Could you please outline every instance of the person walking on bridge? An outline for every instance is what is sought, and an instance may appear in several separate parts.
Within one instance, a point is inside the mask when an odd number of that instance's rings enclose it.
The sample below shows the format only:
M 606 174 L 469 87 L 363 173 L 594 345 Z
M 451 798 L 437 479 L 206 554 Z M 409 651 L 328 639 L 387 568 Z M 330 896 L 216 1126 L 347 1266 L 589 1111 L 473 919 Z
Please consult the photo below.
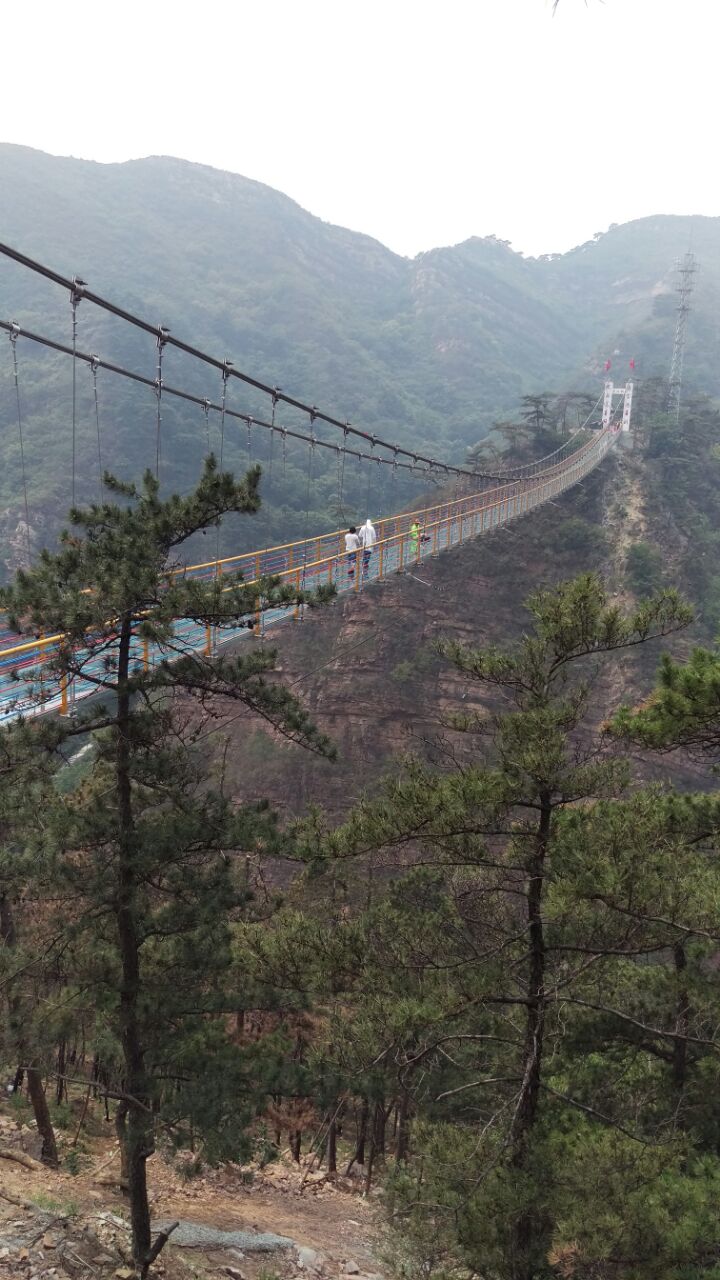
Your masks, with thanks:
M 377 533 L 369 517 L 361 528 L 358 535 L 363 547 L 363 577 L 367 576 L 371 560 L 372 553 L 377 541 Z
M 345 535 L 345 547 L 347 555 L 347 564 L 348 576 L 352 582 L 354 576 L 357 559 L 357 552 L 361 546 L 361 540 L 358 534 L 355 526 L 350 526 L 348 531 Z

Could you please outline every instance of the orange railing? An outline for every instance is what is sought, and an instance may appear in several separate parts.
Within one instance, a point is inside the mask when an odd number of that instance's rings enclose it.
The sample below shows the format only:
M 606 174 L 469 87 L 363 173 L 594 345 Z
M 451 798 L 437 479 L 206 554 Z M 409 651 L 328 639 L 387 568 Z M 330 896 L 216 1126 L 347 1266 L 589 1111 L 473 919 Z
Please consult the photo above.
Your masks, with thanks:
M 377 542 L 368 558 L 362 550 L 346 555 L 343 530 L 189 566 L 172 572 L 188 577 L 212 578 L 223 574 L 252 585 L 271 577 L 300 591 L 330 582 L 341 593 L 361 591 L 368 583 L 386 578 L 389 574 L 412 570 L 413 565 L 513 520 L 554 497 L 582 479 L 605 457 L 617 438 L 613 427 L 593 435 L 570 456 L 539 473 L 434 505 L 379 519 L 376 523 Z M 0 721 L 53 708 L 66 713 L 69 699 L 84 697 L 97 690 L 92 678 L 93 654 L 89 644 L 83 669 L 89 678 L 78 677 L 70 688 L 41 667 L 63 639 L 62 633 L 0 646 Z M 247 635 L 247 629 L 232 625 L 217 632 L 182 619 L 177 622 L 173 646 L 208 653 L 220 642 Z M 258 593 L 254 613 L 255 631 L 301 613 L 298 604 L 287 608 L 267 607 Z M 137 640 L 134 661 L 146 668 L 162 654 L 146 641 Z

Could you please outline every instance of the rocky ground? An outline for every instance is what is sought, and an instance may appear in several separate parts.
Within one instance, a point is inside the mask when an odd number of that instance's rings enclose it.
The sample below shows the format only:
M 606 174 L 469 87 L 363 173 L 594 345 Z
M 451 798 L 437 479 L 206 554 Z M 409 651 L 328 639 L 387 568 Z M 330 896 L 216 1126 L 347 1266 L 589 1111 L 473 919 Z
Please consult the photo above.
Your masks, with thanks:
M 168 1280 L 203 1280 L 221 1276 L 236 1280 L 288 1280 L 353 1276 L 360 1280 L 381 1280 L 375 1195 L 363 1197 L 361 1178 L 329 1177 L 312 1162 L 293 1166 L 288 1153 L 266 1167 L 229 1165 L 188 1178 L 189 1155 L 173 1159 L 156 1156 L 148 1163 L 154 1233 L 179 1223 L 150 1274 Z M 37 1149 L 35 1130 L 8 1105 L 0 1109 L 0 1280 L 133 1280 L 126 1203 L 119 1186 L 119 1158 L 113 1139 L 105 1134 L 82 1138 L 80 1160 L 71 1159 L 67 1168 L 73 1134 L 66 1135 L 63 1167 L 57 1172 L 44 1168 L 31 1153 Z M 102 1129 L 102 1122 L 95 1119 L 91 1128 Z

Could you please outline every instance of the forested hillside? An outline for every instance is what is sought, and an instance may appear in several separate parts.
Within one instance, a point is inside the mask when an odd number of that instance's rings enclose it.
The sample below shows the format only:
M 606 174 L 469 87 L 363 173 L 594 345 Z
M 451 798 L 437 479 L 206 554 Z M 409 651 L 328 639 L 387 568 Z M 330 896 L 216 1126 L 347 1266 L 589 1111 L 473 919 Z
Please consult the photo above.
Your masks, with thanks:
M 27 1165 L 11 1196 L 39 1184 L 66 1197 L 75 1181 L 87 1239 L 96 1177 L 111 1164 L 115 1238 L 132 1265 L 100 1262 L 102 1277 L 153 1275 L 167 1212 L 181 1217 L 180 1246 L 201 1214 L 228 1213 L 229 1190 L 259 1184 L 241 1211 L 268 1226 L 268 1184 L 284 1190 L 286 1231 L 324 1245 L 312 1254 L 276 1237 L 272 1271 L 242 1267 L 247 1277 L 360 1274 L 341 1239 L 338 1205 L 309 1199 L 325 1183 L 346 1198 L 355 1251 L 372 1275 L 412 1280 L 715 1280 L 720 1244 L 717 1222 L 717 872 L 718 653 L 689 650 L 708 634 L 673 588 L 683 581 L 703 612 L 715 593 L 711 572 L 690 577 L 693 529 L 715 524 L 718 412 L 702 399 L 687 407 L 678 433 L 661 412 L 645 412 L 642 447 L 621 452 L 560 502 L 392 581 L 319 609 L 279 634 L 279 656 L 261 642 L 139 670 L 130 660 L 131 635 L 164 636 L 172 652 L 172 616 L 189 612 L 214 627 L 255 608 L 252 588 L 182 581 L 158 592 L 168 544 L 226 511 L 251 515 L 255 491 L 208 471 L 185 501 L 158 505 L 152 490 L 78 517 L 73 542 L 17 580 L 1 601 L 30 630 L 63 628 L 79 644 L 89 628 L 108 653 L 105 700 L 62 720 L 34 720 L 3 733 L 0 981 L 6 1007 L 0 1059 L 14 1090 L 4 1118 L 29 1121 L 0 1157 Z M 162 1259 L 172 1280 L 191 1274 L 170 1243 Z M 204 1260 L 232 1277 L 235 1261 L 207 1245 Z M 22 1134 L 31 1134 L 44 1168 L 26 1159 Z M 667 653 L 661 685 L 649 700 L 660 652 Z M 678 487 L 671 441 L 685 460 Z M 385 1243 L 372 1240 L 372 1203 Z M 9 1266 L 23 1252 L 7 1234 Z M 117 572 L 119 547 L 133 572 Z
M 719 999 L 720 699 L 720 423 L 714 355 L 720 219 L 653 218 L 616 228 L 563 256 L 527 261 L 498 239 L 474 240 L 404 260 L 370 239 L 324 224 L 278 193 L 242 178 L 167 158 L 104 166 L 0 147 L 0 220 L 6 241 L 274 384 L 450 458 L 488 458 L 502 441 L 527 460 L 555 449 L 597 397 L 607 356 L 620 371 L 638 361 L 634 430 L 576 487 L 505 527 L 415 564 L 340 596 L 233 577 L 168 575 L 168 559 L 215 547 L 217 523 L 238 548 L 405 501 L 411 488 L 351 466 L 341 504 L 334 467 L 312 474 L 305 450 L 273 455 L 242 427 L 226 440 L 227 473 L 208 460 L 204 416 L 164 407 L 161 486 L 107 480 L 100 503 L 74 512 L 72 535 L 0 586 L 2 618 L 27 638 L 64 635 L 39 669 L 13 672 L 43 699 L 49 677 L 70 689 L 90 672 L 98 692 L 63 714 L 15 719 L 0 734 L 0 1277 L 191 1280 L 217 1274 L 237 1280 L 321 1280 L 717 1280 L 720 1273 Z M 19 384 L 36 552 L 68 507 L 70 369 L 19 339 Z M 119 388 L 98 384 L 103 460 L 125 480 L 154 459 L 156 401 L 150 388 Z M 65 296 L 0 258 L 0 313 L 67 343 L 71 313 Z M 679 423 L 664 411 L 674 319 L 673 260 L 691 240 L 700 262 Z M 11 567 L 22 501 L 12 360 L 0 366 L 3 555 Z M 154 344 L 80 302 L 78 345 L 155 375 Z M 79 498 L 97 498 L 92 380 L 80 370 L 79 423 L 86 462 Z M 222 639 L 256 618 L 259 591 L 266 611 L 292 610 L 295 621 L 231 644 Z M 170 350 L 167 380 L 217 398 L 218 387 Z M 207 643 L 188 654 L 175 624 L 192 617 Z
M 552 390 L 597 391 L 604 360 L 615 351 L 618 370 L 634 354 L 641 376 L 668 369 L 674 325 L 674 260 L 692 243 L 700 263 L 686 372 L 703 391 L 714 392 L 719 384 L 713 353 L 720 282 L 720 219 L 657 216 L 616 228 L 563 256 L 526 260 L 498 238 L 476 239 L 404 260 L 367 237 L 324 223 L 280 193 L 248 179 L 175 159 L 151 158 L 111 166 L 53 156 L 5 144 L 0 147 L 0 233 L 5 241 L 68 275 L 79 274 L 93 289 L 262 379 L 387 436 L 458 462 L 497 419 L 511 415 L 524 393 Z M 68 499 L 70 380 L 68 360 L 19 344 L 31 508 L 38 528 L 51 533 Z M 101 378 L 100 405 L 105 465 L 133 475 L 153 459 L 155 405 L 151 390 L 119 384 L 108 375 Z M 3 316 L 68 343 L 71 311 L 63 292 L 5 260 L 0 263 L 0 309 Z M 304 526 L 305 454 L 291 446 L 284 473 L 266 481 L 264 509 L 248 538 L 259 543 L 299 534 Z M 155 377 L 156 354 L 151 340 L 82 304 L 78 314 L 78 346 Z M 207 442 L 202 413 L 165 403 L 164 484 L 188 488 Z M 0 494 L 8 534 L 19 511 L 20 471 L 9 356 L 0 364 L 3 467 Z M 94 411 L 89 375 L 83 368 L 78 387 L 81 457 L 86 497 L 94 490 L 96 466 Z M 165 380 L 217 400 L 219 382 L 177 353 L 168 352 Z M 311 517 L 315 526 L 331 523 L 335 488 L 331 466 L 316 487 Z M 227 440 L 226 461 L 235 466 L 247 460 L 245 433 L 236 425 Z M 233 407 L 257 413 L 257 402 L 233 386 Z M 348 474 L 349 498 L 359 503 L 365 482 Z M 268 469 L 267 442 L 257 437 L 250 447 Z M 375 498 L 389 501 L 387 485 Z

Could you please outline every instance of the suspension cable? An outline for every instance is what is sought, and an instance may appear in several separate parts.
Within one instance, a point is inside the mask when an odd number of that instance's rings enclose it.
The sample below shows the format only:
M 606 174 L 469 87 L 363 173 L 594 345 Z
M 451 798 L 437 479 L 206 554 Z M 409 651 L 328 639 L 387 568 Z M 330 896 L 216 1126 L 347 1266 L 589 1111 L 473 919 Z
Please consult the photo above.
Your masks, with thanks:
M 372 469 L 368 464 L 368 469 L 366 491 L 366 500 L 365 504 L 366 510 L 366 520 L 369 516 L 370 493 L 372 474 Z
M 102 462 L 101 433 L 100 424 L 98 386 L 97 375 L 99 364 L 99 357 L 93 355 L 90 366 L 93 380 L 94 403 L 97 441 L 98 473 L 98 482 L 99 502 L 102 503 L 103 491 L 103 480 L 104 472 Z
M 347 453 L 347 429 L 344 433 L 342 452 L 342 461 L 339 484 L 339 507 L 341 508 L 344 520 L 344 486 L 345 464 Z
M 478 473 L 469 469 L 447 464 L 384 440 L 374 434 L 340 421 L 336 417 L 293 397 L 233 368 L 230 375 L 270 397 L 275 391 L 282 402 L 332 427 L 345 430 L 354 436 L 392 452 L 397 446 L 397 453 L 429 466 L 438 466 L 455 474 L 492 479 L 516 478 L 505 474 Z M 82 296 L 93 304 L 159 339 L 164 333 L 166 342 L 194 358 L 217 369 L 222 370 L 223 362 L 195 347 L 171 335 L 161 326 L 154 326 L 140 317 L 85 288 Z M 0 253 L 32 271 L 71 291 L 74 283 L 60 274 L 5 244 L 0 241 Z
M 268 479 L 269 483 L 272 482 L 275 436 L 275 423 L 277 402 L 276 387 L 273 391 L 272 402 L 272 408 L 270 428 L 269 474 Z
M 220 440 L 219 463 L 219 469 L 222 473 L 224 454 L 225 424 L 227 409 L 227 384 L 232 368 L 232 363 L 226 360 L 223 366 L 222 373 L 222 393 L 220 415 Z
M 16 396 L 18 429 L 24 502 L 26 534 L 26 550 L 29 569 L 31 561 L 31 552 L 29 508 L 23 434 L 17 351 L 17 339 L 21 329 L 16 324 L 9 334 L 12 353 L 14 381 Z
M 155 383 L 157 404 L 156 429 L 156 464 L 155 473 L 156 481 L 159 481 L 159 474 L 161 454 L 161 430 L 162 420 L 161 411 L 163 384 L 162 371 L 163 351 L 169 339 L 169 330 L 163 326 L 157 326 L 157 374 Z
M 231 369 L 231 362 L 226 359 L 222 371 L 222 391 L 220 417 L 220 440 L 219 463 L 219 472 L 222 473 L 223 466 L 224 448 L 227 391 L 228 380 Z M 221 521 L 218 516 L 216 524 L 216 576 L 219 568 L 220 534 Z
M 421 455 L 410 453 L 399 446 L 390 446 L 393 458 L 378 457 L 381 464 L 427 476 L 433 470 L 449 475 L 458 472 L 475 480 L 498 481 L 512 481 L 520 479 L 517 469 L 500 472 L 488 472 L 476 470 L 463 471 L 443 462 L 432 461 L 428 466 L 419 467 L 417 463 L 423 460 Z M 97 367 L 155 390 L 157 386 L 156 380 L 111 362 L 77 350 L 76 359 L 90 364 L 93 359 L 97 359 Z M 28 340 L 65 355 L 72 356 L 72 348 L 53 339 L 16 325 L 17 333 Z M 192 393 L 163 383 L 163 396 L 171 396 L 202 407 L 206 404 L 205 399 Z M 312 437 L 301 432 L 279 425 L 275 428 L 283 432 L 283 447 L 288 437 L 309 444 Z M 372 454 L 349 448 L 345 445 L 341 446 L 345 455 L 361 460 L 373 458 Z M 247 423 L 249 415 L 227 407 L 225 416 Z M 336 450 L 336 443 L 315 437 L 315 447 Z M 255 426 L 271 430 L 272 424 L 253 416 L 252 421 Z M 222 414 L 222 405 L 208 400 L 209 410 Z M 0 320 L 0 328 L 10 333 L 15 323 Z M 345 440 L 354 429 L 347 423 L 342 425 Z M 412 458 L 412 462 L 398 462 L 398 454 Z M 232 373 L 231 362 L 227 361 L 228 373 Z M 541 465 L 546 459 L 540 458 L 536 465 Z M 375 437 L 375 442 L 379 447 L 380 443 Z
M 305 525 L 303 537 L 303 563 L 302 586 L 304 591 L 306 578 L 307 552 L 307 546 L 309 526 L 309 518 L 311 491 L 311 487 L 314 467 L 315 449 L 315 443 L 313 440 L 309 447 L 307 484 L 305 511 Z
M 72 313 L 72 482 L 71 486 L 72 492 L 72 506 L 75 507 L 76 501 L 76 427 L 77 423 L 76 406 L 77 330 L 77 307 L 82 299 L 85 282 L 78 277 L 73 277 L 70 297 Z
M 516 468 L 510 468 L 510 474 L 518 474 L 523 471 L 537 467 L 551 460 L 568 448 L 577 437 L 583 434 L 594 413 L 595 413 L 603 398 L 602 392 L 590 410 L 583 424 L 578 426 L 564 442 L 560 446 L 550 453 L 542 456 L 531 463 L 524 464 Z

